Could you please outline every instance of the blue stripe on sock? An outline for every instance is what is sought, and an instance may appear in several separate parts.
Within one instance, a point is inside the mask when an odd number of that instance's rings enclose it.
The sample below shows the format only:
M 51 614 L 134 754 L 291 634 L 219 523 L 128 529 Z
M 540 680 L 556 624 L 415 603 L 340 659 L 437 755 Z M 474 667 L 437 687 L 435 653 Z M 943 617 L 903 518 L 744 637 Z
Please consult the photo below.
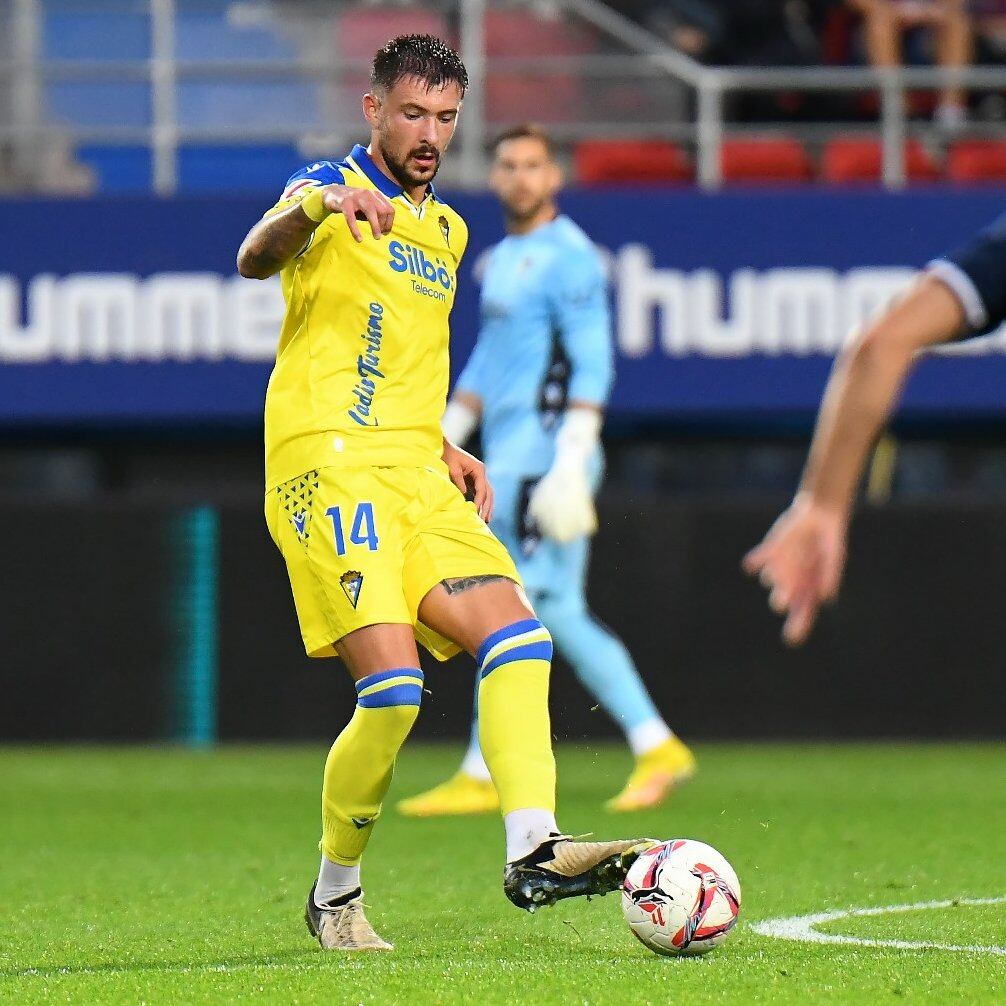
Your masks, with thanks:
M 421 684 L 403 683 L 359 698 L 357 703 L 360 708 L 374 708 L 411 705 L 419 707 L 421 703 L 422 689 Z
M 406 667 L 375 673 L 368 676 L 356 682 L 355 686 L 358 693 L 366 688 L 392 678 L 405 676 L 416 678 L 421 685 L 424 680 L 423 672 L 417 668 Z
M 542 627 L 542 623 L 537 619 L 526 619 L 501 628 L 487 637 L 482 643 L 476 655 L 476 661 L 481 666 L 488 652 L 497 644 L 507 639 Z
M 540 641 L 515 647 L 499 655 L 492 660 L 481 670 L 480 678 L 484 679 L 487 675 L 497 668 L 508 663 L 521 660 L 538 660 L 551 661 L 553 653 L 553 645 L 551 641 Z

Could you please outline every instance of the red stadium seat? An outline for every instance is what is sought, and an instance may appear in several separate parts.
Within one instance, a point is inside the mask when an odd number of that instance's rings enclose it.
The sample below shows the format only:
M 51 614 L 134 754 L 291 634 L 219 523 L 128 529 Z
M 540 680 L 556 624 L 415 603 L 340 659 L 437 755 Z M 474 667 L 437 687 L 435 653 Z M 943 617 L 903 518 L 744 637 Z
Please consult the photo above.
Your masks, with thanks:
M 597 140 L 580 142 L 574 150 L 574 162 L 577 181 L 586 184 L 615 183 L 637 184 L 642 183 L 662 184 L 691 182 L 694 172 L 686 155 L 677 145 L 661 141 L 631 141 Z
M 596 50 L 596 38 L 589 30 L 568 20 L 538 16 L 529 11 L 517 9 L 491 9 L 485 14 L 485 40 L 487 57 L 514 56 L 524 57 L 535 56 L 571 56 L 588 54 Z
M 1006 182 L 1006 141 L 961 141 L 951 146 L 947 163 L 947 176 L 951 181 L 968 183 L 995 182 Z
M 573 69 L 565 74 L 530 75 L 527 71 L 500 69 L 495 59 L 511 57 L 556 57 L 584 55 L 596 50 L 596 39 L 592 33 L 567 21 L 542 17 L 525 10 L 489 9 L 485 17 L 485 34 L 488 75 L 485 86 L 486 117 L 490 123 L 499 126 L 529 120 L 545 123 L 577 120 L 583 98 L 580 78 Z
M 723 144 L 721 161 L 723 181 L 729 183 L 757 183 L 802 182 L 810 180 L 813 174 L 813 164 L 803 145 L 794 138 L 727 139 Z
M 837 184 L 862 183 L 879 183 L 882 176 L 883 153 L 881 143 L 871 138 L 840 138 L 829 141 L 824 150 L 821 167 L 821 177 L 825 182 Z M 940 176 L 939 168 L 927 150 L 918 141 L 912 140 L 906 146 L 906 171 L 909 181 L 926 182 L 938 180 Z
M 338 19 L 336 31 L 335 48 L 338 55 L 346 59 L 360 59 L 369 62 L 375 52 L 393 37 L 404 33 L 431 34 L 452 42 L 445 19 L 435 11 L 419 7 L 404 9 L 372 9 L 358 5 L 350 5 Z M 369 88 L 369 70 L 361 68 L 357 71 L 344 71 L 338 86 L 338 108 L 347 121 L 352 121 L 359 112 L 362 96 Z
M 451 41 L 444 18 L 436 11 L 419 7 L 410 7 L 406 9 L 374 9 L 359 5 L 350 5 L 338 20 L 336 44 L 339 55 L 344 58 L 361 58 L 367 60 L 391 38 L 404 33 L 435 35 L 447 41 Z

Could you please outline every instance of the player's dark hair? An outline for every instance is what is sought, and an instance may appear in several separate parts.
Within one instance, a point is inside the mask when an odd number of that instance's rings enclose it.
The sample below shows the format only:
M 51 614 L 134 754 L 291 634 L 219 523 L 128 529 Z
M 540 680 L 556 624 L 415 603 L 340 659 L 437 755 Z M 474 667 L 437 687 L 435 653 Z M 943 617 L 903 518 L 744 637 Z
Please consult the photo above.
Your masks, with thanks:
M 400 35 L 390 40 L 375 55 L 372 66 L 371 89 L 391 90 L 399 80 L 405 77 L 415 77 L 427 84 L 428 89 L 442 88 L 451 83 L 457 84 L 463 95 L 468 88 L 468 76 L 467 71 L 458 53 L 439 38 L 431 35 Z
M 533 123 L 522 123 L 510 127 L 498 134 L 491 143 L 491 149 L 493 153 L 497 152 L 499 147 L 505 142 L 517 139 L 532 139 L 541 143 L 544 147 L 549 158 L 554 161 L 556 154 L 555 144 L 552 138 L 543 127 Z

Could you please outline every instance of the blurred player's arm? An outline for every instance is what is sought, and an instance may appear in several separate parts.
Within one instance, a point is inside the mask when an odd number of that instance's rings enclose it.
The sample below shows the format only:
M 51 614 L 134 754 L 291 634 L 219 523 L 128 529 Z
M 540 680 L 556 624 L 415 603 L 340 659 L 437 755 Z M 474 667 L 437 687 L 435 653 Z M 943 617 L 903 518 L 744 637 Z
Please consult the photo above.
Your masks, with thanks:
M 613 350 L 604 267 L 594 248 L 586 248 L 565 258 L 563 272 L 557 283 L 552 308 L 560 340 L 571 366 L 567 408 L 557 433 L 555 458 L 551 467 L 534 489 L 529 502 L 529 512 L 545 535 L 561 543 L 597 532 L 597 519 L 592 490 L 590 464 L 599 444 L 604 410 L 614 378 Z
M 955 339 L 970 329 L 967 309 L 960 296 L 934 267 L 920 277 L 906 295 L 860 331 L 839 355 L 825 391 L 806 467 L 794 502 L 777 520 L 762 542 L 744 558 L 744 569 L 757 576 L 770 592 L 769 603 L 773 611 L 786 616 L 782 637 L 792 646 L 803 642 L 811 630 L 821 605 L 837 596 L 845 563 L 847 530 L 856 493 L 869 451 L 895 407 L 899 394 L 919 352 L 929 347 Z
M 442 422 L 443 433 L 448 440 L 462 446 L 473 434 L 480 424 L 483 410 L 483 396 L 482 389 L 485 385 L 489 363 L 487 343 L 479 339 L 459 378 L 446 408 Z
M 395 209 L 390 200 L 379 191 L 345 186 L 339 181 L 323 184 L 323 180 L 332 177 L 342 178 L 338 171 L 322 169 L 314 171 L 316 178 L 294 176 L 280 201 L 249 232 L 238 250 L 237 265 L 240 275 L 247 278 L 265 279 L 277 273 L 287 262 L 306 250 L 318 226 L 333 213 L 343 215 L 355 240 L 360 243 L 364 236 L 357 221 L 366 221 L 375 239 L 389 233 L 393 225 Z

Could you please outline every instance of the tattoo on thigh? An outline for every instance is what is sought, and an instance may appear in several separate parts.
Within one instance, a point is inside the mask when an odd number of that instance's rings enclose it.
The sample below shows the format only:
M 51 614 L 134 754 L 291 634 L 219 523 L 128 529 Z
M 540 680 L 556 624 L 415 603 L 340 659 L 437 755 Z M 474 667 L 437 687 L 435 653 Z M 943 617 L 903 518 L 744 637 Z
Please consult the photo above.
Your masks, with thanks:
M 446 579 L 441 582 L 449 595 L 459 594 L 468 590 L 488 583 L 506 580 L 507 577 L 496 574 L 486 574 L 474 576 Z

